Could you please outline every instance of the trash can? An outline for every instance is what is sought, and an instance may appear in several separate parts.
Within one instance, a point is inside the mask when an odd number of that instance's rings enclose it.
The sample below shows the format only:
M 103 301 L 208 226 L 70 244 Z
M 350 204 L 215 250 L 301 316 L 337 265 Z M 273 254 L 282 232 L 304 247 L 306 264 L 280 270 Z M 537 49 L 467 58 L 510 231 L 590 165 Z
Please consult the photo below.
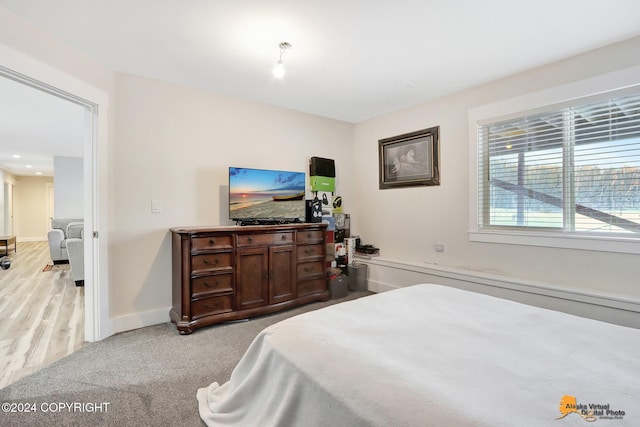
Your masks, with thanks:
M 349 290 L 354 291 L 364 291 L 368 290 L 367 280 L 368 270 L 368 266 L 365 264 L 349 264 L 348 266 Z
M 348 293 L 348 280 L 346 276 L 342 275 L 339 275 L 329 280 L 329 289 L 330 299 L 336 299 L 346 297 Z

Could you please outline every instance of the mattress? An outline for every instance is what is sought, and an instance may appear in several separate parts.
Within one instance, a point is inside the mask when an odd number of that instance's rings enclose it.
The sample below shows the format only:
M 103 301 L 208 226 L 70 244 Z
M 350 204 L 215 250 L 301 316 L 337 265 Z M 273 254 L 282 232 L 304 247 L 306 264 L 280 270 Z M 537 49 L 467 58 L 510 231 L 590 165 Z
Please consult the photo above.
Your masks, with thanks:
M 212 383 L 196 392 L 201 419 L 210 426 L 575 426 L 598 420 L 598 425 L 640 426 L 640 330 L 605 323 L 440 285 L 421 284 L 353 300 L 291 318 L 268 327 L 257 336 L 225 384 Z

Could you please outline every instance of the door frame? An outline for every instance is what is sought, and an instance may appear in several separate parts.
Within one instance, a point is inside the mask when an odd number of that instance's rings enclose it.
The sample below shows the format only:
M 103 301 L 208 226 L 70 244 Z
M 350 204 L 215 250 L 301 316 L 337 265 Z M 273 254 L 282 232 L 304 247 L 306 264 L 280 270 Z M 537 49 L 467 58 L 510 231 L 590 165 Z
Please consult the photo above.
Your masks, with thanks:
M 13 222 L 14 206 L 14 189 L 16 182 L 12 179 L 5 176 L 4 181 L 4 235 L 13 235 L 15 231 L 14 220 Z
M 85 107 L 83 160 L 84 178 L 83 182 L 85 237 L 84 253 L 85 267 L 85 340 L 90 342 L 101 340 L 111 335 L 113 330 L 109 316 L 108 275 L 107 209 L 100 206 L 107 207 L 107 191 L 97 191 L 105 187 L 106 178 L 108 111 L 108 93 L 66 73 L 0 44 L 0 55 L 7 67 L 0 65 L 0 78 L 7 78 Z

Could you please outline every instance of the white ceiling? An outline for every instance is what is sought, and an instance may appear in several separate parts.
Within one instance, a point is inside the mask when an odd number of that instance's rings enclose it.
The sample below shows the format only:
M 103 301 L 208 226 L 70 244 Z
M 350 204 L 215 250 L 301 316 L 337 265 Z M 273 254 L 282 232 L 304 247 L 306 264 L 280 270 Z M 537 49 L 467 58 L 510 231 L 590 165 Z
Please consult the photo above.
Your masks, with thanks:
M 53 156 L 83 157 L 83 135 L 85 111 L 81 106 L 6 78 L 0 78 L 0 167 L 18 176 L 31 175 L 53 176 Z
M 317 1 L 281 0 L 0 0 L 0 5 L 91 56 L 111 70 L 184 84 L 220 93 L 355 123 L 619 41 L 640 35 L 640 0 L 400 0 L 388 1 L 360 0 L 329 0 Z M 271 70 L 279 55 L 278 43 L 288 41 L 293 47 L 282 56 L 288 73 L 283 80 L 273 79 Z

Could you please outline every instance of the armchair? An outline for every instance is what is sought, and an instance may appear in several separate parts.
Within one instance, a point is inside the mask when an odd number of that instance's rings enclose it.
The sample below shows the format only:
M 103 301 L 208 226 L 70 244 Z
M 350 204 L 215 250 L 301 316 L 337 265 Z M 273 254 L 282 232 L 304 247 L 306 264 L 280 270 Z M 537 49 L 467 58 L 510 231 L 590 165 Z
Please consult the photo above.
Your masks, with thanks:
M 51 258 L 54 264 L 68 263 L 69 258 L 67 248 L 67 240 L 70 238 L 81 238 L 82 236 L 84 226 L 83 219 L 51 219 L 51 225 L 52 229 L 47 233 L 48 241 Z
M 84 286 L 84 241 L 83 237 L 84 233 L 82 230 L 80 238 L 71 238 L 67 239 L 67 249 L 71 271 L 71 275 L 77 287 L 78 286 Z

